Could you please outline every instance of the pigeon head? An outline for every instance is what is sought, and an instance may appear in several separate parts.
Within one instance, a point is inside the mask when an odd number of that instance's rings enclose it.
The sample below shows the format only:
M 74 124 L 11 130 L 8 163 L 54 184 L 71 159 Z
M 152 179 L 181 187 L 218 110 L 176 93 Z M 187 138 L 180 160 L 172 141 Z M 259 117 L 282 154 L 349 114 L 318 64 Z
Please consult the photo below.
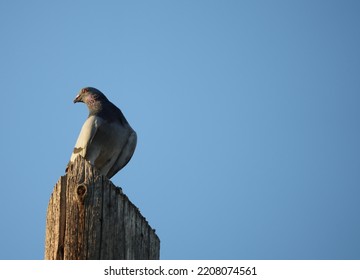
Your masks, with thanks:
M 74 104 L 75 103 L 81 102 L 86 104 L 90 111 L 91 112 L 97 111 L 101 110 L 102 106 L 102 103 L 108 101 L 106 97 L 102 92 L 95 88 L 91 87 L 84 87 L 86 88 L 82 88 L 74 100 Z
M 89 103 L 97 101 L 103 101 L 107 100 L 106 96 L 100 91 L 98 89 L 91 87 L 84 87 L 86 88 L 82 88 L 74 100 L 74 103 L 82 102 L 88 105 Z

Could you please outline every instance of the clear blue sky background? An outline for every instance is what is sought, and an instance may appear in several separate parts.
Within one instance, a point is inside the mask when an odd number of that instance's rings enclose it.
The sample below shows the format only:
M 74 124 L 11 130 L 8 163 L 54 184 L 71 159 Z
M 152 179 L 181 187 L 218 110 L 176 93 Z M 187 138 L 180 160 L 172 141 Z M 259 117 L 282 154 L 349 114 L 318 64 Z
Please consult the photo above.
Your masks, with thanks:
M 18 1 L 0 1 L 0 37 L 1 121 L 0 259 L 43 259 L 46 209 L 53 187 L 64 171 L 82 124 L 87 116 L 87 108 L 82 104 L 73 105 L 72 101 L 80 88 L 90 85 L 99 88 L 122 110 L 138 134 L 138 147 L 130 164 L 113 178 L 114 184 L 121 187 L 156 230 L 161 240 L 161 259 L 360 259 L 360 109 L 360 2 L 347 0 L 329 1 L 116 1 Z

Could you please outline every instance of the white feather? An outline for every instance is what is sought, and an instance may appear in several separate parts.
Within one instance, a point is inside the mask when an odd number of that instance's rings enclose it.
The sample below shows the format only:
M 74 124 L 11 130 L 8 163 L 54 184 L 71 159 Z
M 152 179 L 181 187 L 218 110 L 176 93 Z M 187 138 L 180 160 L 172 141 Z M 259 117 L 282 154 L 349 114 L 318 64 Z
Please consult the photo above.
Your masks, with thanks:
M 94 116 L 90 116 L 85 122 L 83 125 L 75 145 L 74 152 L 72 153 L 70 161 L 73 162 L 75 159 L 79 154 L 84 157 L 85 157 L 87 149 L 98 128 L 101 124 L 102 123 L 102 119 Z M 93 164 L 95 159 L 94 159 L 88 159 L 92 165 Z M 77 153 L 76 154 L 76 150 L 81 151 Z

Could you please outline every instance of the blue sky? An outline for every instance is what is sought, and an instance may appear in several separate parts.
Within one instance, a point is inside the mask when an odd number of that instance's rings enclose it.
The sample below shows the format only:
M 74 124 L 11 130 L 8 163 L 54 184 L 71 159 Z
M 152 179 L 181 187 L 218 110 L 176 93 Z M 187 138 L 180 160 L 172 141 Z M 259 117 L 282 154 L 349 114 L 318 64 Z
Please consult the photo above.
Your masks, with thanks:
M 360 109 L 360 5 L 358 1 L 208 1 L 0 1 L 0 70 L 2 107 L 0 111 L 1 137 L 1 157 L 0 218 L 2 222 L 0 237 L 0 259 L 43 259 L 46 209 L 53 187 L 64 171 L 81 127 L 87 116 L 86 106 L 71 103 L 79 89 L 87 85 L 98 88 L 120 108 L 138 134 L 138 146 L 132 161 L 112 179 L 140 209 L 161 238 L 161 259 L 360 259 L 360 253 L 360 171 Z

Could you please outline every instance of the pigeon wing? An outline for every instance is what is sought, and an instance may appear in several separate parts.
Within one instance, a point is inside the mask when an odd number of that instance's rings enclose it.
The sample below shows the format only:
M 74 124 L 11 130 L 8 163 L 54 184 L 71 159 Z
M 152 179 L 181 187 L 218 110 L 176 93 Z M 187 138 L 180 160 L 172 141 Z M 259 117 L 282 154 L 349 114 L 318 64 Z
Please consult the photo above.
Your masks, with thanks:
M 100 151 L 96 151 L 96 149 L 91 148 L 91 144 L 97 132 L 103 121 L 102 119 L 95 116 L 90 116 L 83 125 L 74 148 L 70 161 L 73 162 L 78 155 L 80 155 L 87 159 L 93 165 Z
M 130 133 L 129 133 L 127 137 L 127 141 L 120 147 L 120 150 L 114 163 L 108 172 L 107 175 L 108 178 L 111 178 L 129 162 L 133 155 L 136 147 L 137 141 L 137 135 L 135 131 L 133 131 L 129 126 L 128 128 Z

